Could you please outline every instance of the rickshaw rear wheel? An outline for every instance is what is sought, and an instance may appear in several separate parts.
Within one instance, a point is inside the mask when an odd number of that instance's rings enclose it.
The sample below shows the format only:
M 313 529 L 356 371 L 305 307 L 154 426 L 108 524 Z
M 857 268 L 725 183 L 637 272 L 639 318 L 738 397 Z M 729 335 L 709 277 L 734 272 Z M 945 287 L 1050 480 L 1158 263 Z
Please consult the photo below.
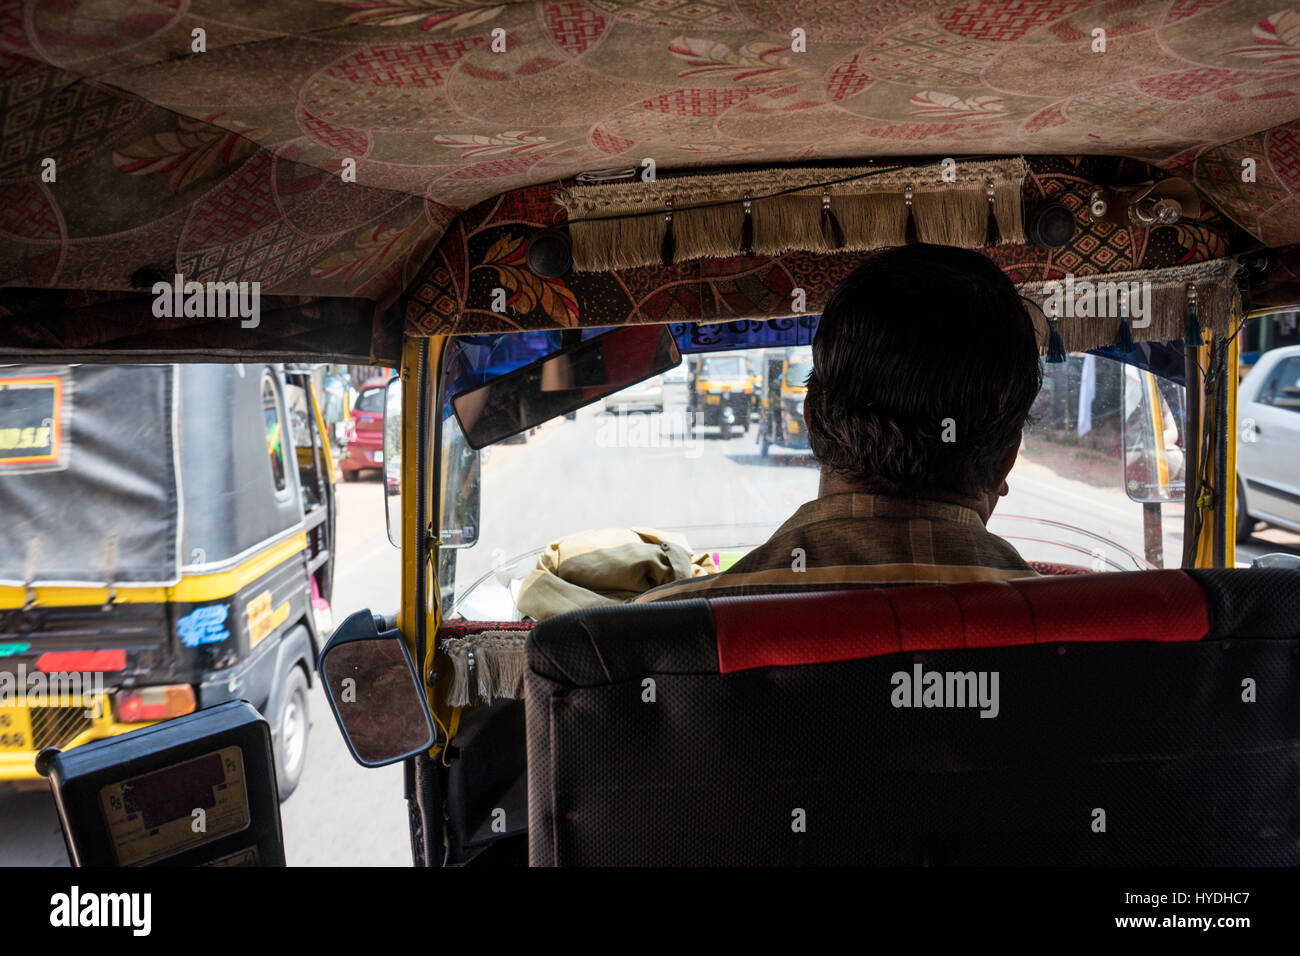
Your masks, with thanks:
M 355 470 L 346 470 L 342 472 L 344 480 L 348 482 L 356 481 L 358 477 L 358 472 Z
M 275 755 L 277 783 L 281 802 L 287 799 L 298 786 L 305 766 L 308 733 L 310 727 L 307 680 L 301 668 L 293 665 L 286 676 L 279 710 L 274 724 L 276 728 Z

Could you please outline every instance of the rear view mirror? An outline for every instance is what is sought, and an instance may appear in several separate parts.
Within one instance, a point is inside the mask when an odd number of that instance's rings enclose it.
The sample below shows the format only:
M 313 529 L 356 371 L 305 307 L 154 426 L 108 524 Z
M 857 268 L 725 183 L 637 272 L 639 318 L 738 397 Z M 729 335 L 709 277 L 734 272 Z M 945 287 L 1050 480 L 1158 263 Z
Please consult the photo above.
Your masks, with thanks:
M 385 401 L 382 431 L 383 451 L 383 482 L 387 533 L 391 544 L 401 548 L 401 494 L 402 436 L 402 388 L 400 376 L 395 376 L 388 381 L 385 391 Z
M 1124 453 L 1124 484 L 1127 497 L 1138 503 L 1163 503 L 1183 500 L 1185 492 L 1185 458 L 1181 423 L 1186 421 L 1180 396 L 1172 390 L 1166 393 L 1153 373 L 1125 364 L 1121 378 L 1122 398 L 1122 441 Z
M 441 520 L 438 528 L 441 548 L 464 548 L 473 546 L 478 541 L 481 491 L 481 453 L 468 445 L 455 417 L 449 415 L 442 423 L 442 455 Z
M 336 630 L 321 653 L 318 666 L 328 701 L 341 731 L 355 759 L 365 767 L 384 766 L 427 750 L 435 743 L 435 729 L 421 683 L 402 636 L 394 627 L 382 630 L 368 609 L 351 614 Z
M 460 393 L 452 397 L 452 408 L 470 446 L 476 450 L 515 435 L 663 372 L 679 364 L 682 358 L 668 326 L 636 325 L 616 329 L 545 356 L 475 388 Z

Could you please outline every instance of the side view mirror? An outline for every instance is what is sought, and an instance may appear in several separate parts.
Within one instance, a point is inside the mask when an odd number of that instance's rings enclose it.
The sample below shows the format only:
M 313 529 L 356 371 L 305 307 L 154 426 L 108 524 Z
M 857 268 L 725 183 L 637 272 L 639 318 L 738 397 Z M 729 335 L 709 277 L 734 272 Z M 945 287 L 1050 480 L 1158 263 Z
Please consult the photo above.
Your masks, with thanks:
M 380 767 L 430 749 L 437 734 L 419 676 L 402 637 L 391 621 L 376 617 L 366 610 L 353 613 L 338 626 L 319 656 L 318 668 L 331 709 L 354 758 L 365 767 Z
M 1124 488 L 1129 499 L 1139 503 L 1159 503 L 1183 501 L 1185 493 L 1185 456 L 1180 421 L 1185 422 L 1184 409 L 1173 407 L 1160 388 L 1153 373 L 1125 365 L 1121 376 L 1122 444 L 1124 455 Z
M 401 477 L 402 455 L 402 388 L 400 376 L 394 376 L 386 385 L 382 433 L 383 455 L 383 483 L 387 534 L 391 544 L 401 548 Z

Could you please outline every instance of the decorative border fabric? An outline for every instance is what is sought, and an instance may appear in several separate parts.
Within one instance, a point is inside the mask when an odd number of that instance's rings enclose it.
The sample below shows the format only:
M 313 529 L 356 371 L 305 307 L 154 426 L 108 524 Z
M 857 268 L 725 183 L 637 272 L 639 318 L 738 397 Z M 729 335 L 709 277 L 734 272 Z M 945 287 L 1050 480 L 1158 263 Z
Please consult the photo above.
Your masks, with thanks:
M 564 210 L 554 199 L 559 186 L 547 185 L 517 191 L 484 203 L 458 217 L 401 302 L 408 335 L 479 333 L 638 323 L 713 323 L 819 313 L 833 288 L 867 253 L 821 253 L 802 251 L 703 260 L 593 272 L 573 272 L 553 280 L 536 277 L 525 264 L 526 240 L 536 231 L 565 222 Z M 984 250 L 1017 284 L 1072 276 L 1083 277 L 1160 268 L 1221 258 L 1241 250 L 1246 241 L 1230 222 L 1203 203 L 1200 217 L 1150 229 L 1090 221 L 1086 211 L 1092 189 L 1098 183 L 1141 182 L 1163 176 L 1146 164 L 1110 157 L 1030 157 L 1021 201 L 1027 216 L 1047 202 L 1060 202 L 1075 213 L 1076 234 L 1065 247 L 1049 252 L 1025 243 L 995 246 Z M 505 311 L 493 310 L 495 289 L 506 289 Z

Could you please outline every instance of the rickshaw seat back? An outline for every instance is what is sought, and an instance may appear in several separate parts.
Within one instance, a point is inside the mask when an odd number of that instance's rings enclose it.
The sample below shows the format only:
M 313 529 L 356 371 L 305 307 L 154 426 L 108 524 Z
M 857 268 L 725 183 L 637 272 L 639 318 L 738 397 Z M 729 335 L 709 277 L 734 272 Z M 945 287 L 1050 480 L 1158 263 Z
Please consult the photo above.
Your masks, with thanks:
M 526 680 L 530 859 L 534 865 L 828 865 L 1300 865 L 1300 710 L 1300 571 L 1252 570 L 1099 574 L 998 582 L 682 601 L 585 610 L 542 622 L 529 642 Z

